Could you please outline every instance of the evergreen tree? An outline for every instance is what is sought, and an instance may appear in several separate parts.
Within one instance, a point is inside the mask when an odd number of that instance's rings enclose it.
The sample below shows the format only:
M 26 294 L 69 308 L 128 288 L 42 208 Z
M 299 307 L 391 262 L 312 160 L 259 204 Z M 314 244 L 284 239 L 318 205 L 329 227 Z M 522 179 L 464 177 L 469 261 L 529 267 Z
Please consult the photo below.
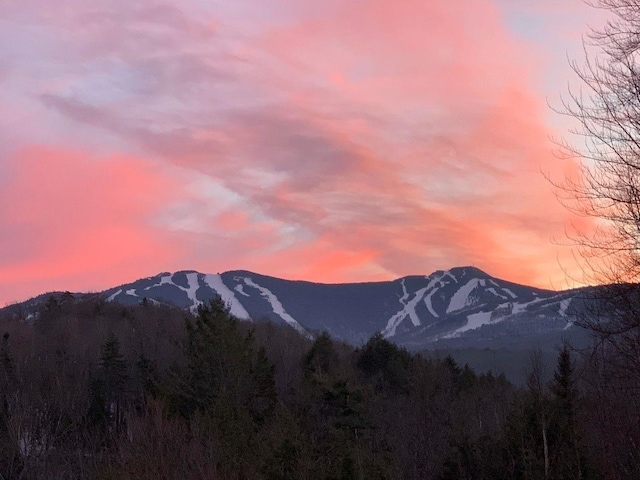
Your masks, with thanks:
M 136 364 L 137 386 L 138 392 L 136 401 L 137 408 L 141 408 L 144 404 L 147 397 L 155 397 L 159 392 L 159 384 L 158 375 L 153 363 L 143 352 L 138 357 Z
M 385 338 L 380 333 L 376 333 L 363 347 L 357 361 L 357 366 L 370 377 L 377 377 L 376 388 L 379 391 L 389 390 L 393 393 L 408 393 L 409 388 L 412 364 L 412 356 L 404 349 L 400 348 Z
M 197 410 L 207 411 L 213 408 L 218 397 L 232 393 L 245 403 L 251 389 L 251 375 L 254 359 L 253 340 L 251 332 L 245 334 L 239 330 L 237 319 L 230 315 L 228 308 L 219 297 L 206 305 L 200 305 L 195 323 L 186 320 L 187 336 L 184 351 L 186 361 L 185 370 L 179 383 L 179 411 L 187 416 Z
M 554 476 L 561 479 L 580 479 L 587 478 L 585 452 L 581 440 L 578 425 L 579 395 L 575 377 L 575 367 L 572 361 L 569 347 L 565 345 L 559 353 L 554 377 L 550 386 L 550 390 L 553 396 L 553 423 L 551 432 L 554 450 L 553 466 Z
M 323 376 L 327 375 L 332 368 L 339 363 L 336 354 L 333 341 L 327 332 L 322 332 L 315 340 L 310 350 L 304 358 L 304 365 L 305 375 L 311 375 L 321 382 Z
M 127 382 L 128 382 L 127 363 L 120 351 L 120 345 L 118 339 L 112 334 L 101 347 L 98 373 L 91 384 L 91 403 L 89 413 L 89 418 L 92 423 L 109 427 L 113 427 L 118 431 L 123 425 L 126 406 Z
M 273 365 L 267 359 L 263 349 L 255 350 L 252 331 L 243 331 L 237 319 L 231 315 L 227 307 L 219 297 L 206 305 L 200 305 L 195 323 L 187 321 L 187 334 L 184 349 L 185 365 L 177 374 L 173 404 L 175 410 L 188 420 L 191 426 L 204 441 L 212 441 L 219 445 L 218 454 L 219 469 L 223 477 L 253 478 L 260 469 L 263 459 L 260 453 L 262 448 L 258 443 L 258 432 L 275 407 L 276 395 Z M 247 455 L 248 448 L 255 455 Z

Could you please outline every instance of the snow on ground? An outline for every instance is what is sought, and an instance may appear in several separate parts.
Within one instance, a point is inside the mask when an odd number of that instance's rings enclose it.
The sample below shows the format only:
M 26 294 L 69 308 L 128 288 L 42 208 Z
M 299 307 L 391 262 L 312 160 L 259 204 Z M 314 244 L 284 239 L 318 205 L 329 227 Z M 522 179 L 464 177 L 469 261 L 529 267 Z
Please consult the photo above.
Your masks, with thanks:
M 176 287 L 185 292 L 192 303 L 189 310 L 195 311 L 202 302 L 196 298 L 196 293 L 200 286 L 198 280 L 198 273 L 196 272 L 186 273 L 186 277 L 188 284 L 188 288 L 186 288 L 173 282 L 173 274 L 162 275 L 159 282 L 144 289 L 145 291 L 166 284 Z
M 403 279 L 402 281 L 403 295 L 399 300 L 403 307 L 400 311 L 395 314 L 388 320 L 387 325 L 382 332 L 383 336 L 388 337 L 394 336 L 397 328 L 406 317 L 409 317 L 414 326 L 420 326 L 421 322 L 415 310 L 415 308 L 419 301 L 423 299 L 425 293 L 428 289 L 428 286 L 418 290 L 414 294 L 413 298 L 408 300 L 409 296 Z
M 465 332 L 470 330 L 474 330 L 486 324 L 497 323 L 498 322 L 492 322 L 491 317 L 491 312 L 478 312 L 467 316 L 467 323 L 463 326 L 448 334 L 441 338 L 451 338 L 456 337 Z
M 401 304 L 405 305 L 405 303 L 409 296 L 405 283 L 405 279 L 402 279 L 401 282 L 402 289 L 403 291 L 403 295 L 399 300 Z
M 478 312 L 478 313 L 467 315 L 467 324 L 464 326 L 456 330 L 455 333 L 462 333 L 469 330 L 473 330 L 479 328 L 483 325 L 491 323 L 491 312 Z
M 196 298 L 196 293 L 200 286 L 198 280 L 198 273 L 196 272 L 186 274 L 188 284 L 188 288 L 180 288 L 185 291 L 188 297 L 192 301 L 192 305 L 191 309 L 196 309 L 198 305 L 202 303 L 201 301 Z
M 561 316 L 567 318 L 567 316 L 566 312 L 570 304 L 572 299 L 570 298 L 566 298 L 560 302 L 559 313 Z M 575 323 L 571 320 L 567 319 L 567 323 L 565 327 L 562 329 L 565 331 L 572 327 Z
M 245 292 L 242 284 L 239 284 L 234 287 L 234 288 L 237 292 L 244 296 L 249 297 L 250 295 Z
M 443 273 L 441 278 L 448 277 L 449 277 L 454 280 L 455 283 L 458 283 L 458 279 L 448 271 L 447 271 Z
M 167 284 L 171 285 L 185 292 L 192 303 L 190 310 L 194 312 L 201 303 L 196 297 L 196 293 L 199 287 L 198 276 L 197 272 L 187 273 L 186 276 L 188 284 L 188 288 L 186 288 L 173 282 L 173 274 L 167 274 L 160 277 L 160 282 L 145 288 L 144 290 L 149 290 L 152 288 Z
M 220 275 L 218 274 L 207 274 L 204 278 L 205 283 L 217 293 L 225 304 L 229 306 L 231 314 L 238 318 L 245 319 L 249 319 L 250 317 L 248 313 L 229 288 L 224 284 Z M 242 292 L 245 296 L 244 292 Z
M 439 315 L 434 311 L 431 299 L 434 294 L 438 291 L 438 287 L 442 287 L 444 285 L 442 280 L 444 273 L 438 274 L 433 274 L 429 277 L 427 277 L 430 281 L 427 286 L 427 289 L 430 290 L 424 300 L 426 306 L 428 310 L 435 318 L 439 318 Z
M 265 298 L 270 304 L 273 310 L 273 312 L 280 316 L 283 320 L 295 329 L 300 333 L 308 338 L 313 338 L 292 316 L 287 313 L 278 298 L 268 289 L 257 284 L 249 277 L 244 277 L 243 279 L 245 284 L 258 290 L 263 298 Z
M 116 292 L 109 296 L 106 300 L 107 302 L 111 302 L 114 301 L 115 298 L 122 293 L 122 289 L 118 289 Z
M 508 297 L 496 291 L 496 289 L 492 287 L 486 289 L 488 291 L 496 296 L 501 298 L 504 299 L 508 299 Z
M 513 299 L 517 298 L 517 295 L 511 290 L 507 288 L 503 288 L 501 289 L 513 298 Z M 535 296 L 535 293 L 534 294 Z
M 398 326 L 406 316 L 404 309 L 394 315 L 388 320 L 387 325 L 382 331 L 382 335 L 387 338 L 394 336 L 396 332 Z
M 435 318 L 439 318 L 439 316 L 435 311 L 432 303 L 431 298 L 437 291 L 437 289 L 434 289 L 428 293 L 424 299 L 425 304 L 428 310 Z
M 135 289 L 130 289 L 125 292 L 127 294 L 125 295 L 133 296 L 137 297 L 138 296 Z
M 160 286 L 164 284 L 168 284 L 176 286 L 173 282 L 172 280 L 173 276 L 172 274 L 167 274 L 160 277 L 160 282 L 158 283 L 145 288 L 145 290 L 149 290 L 152 288 Z
M 526 310 L 526 308 L 530 305 L 541 302 L 546 299 L 541 299 L 537 298 L 533 300 L 528 302 L 522 303 L 514 303 L 512 313 L 515 314 L 520 313 Z
M 488 282 L 497 288 L 504 292 L 512 298 L 514 299 L 518 296 L 511 290 L 507 288 L 503 287 L 502 287 L 495 281 L 490 279 Z M 490 288 L 487 290 L 491 291 L 498 296 L 505 298 L 507 298 L 502 295 L 503 294 L 497 293 L 494 289 Z
M 566 312 L 570 304 L 572 299 L 570 298 L 566 298 L 560 302 L 559 310 L 559 314 L 564 317 L 568 316 L 567 315 Z
M 468 305 L 469 297 L 470 293 L 480 284 L 480 279 L 472 279 L 460 288 L 456 292 L 452 297 L 446 312 L 449 313 L 460 310 Z

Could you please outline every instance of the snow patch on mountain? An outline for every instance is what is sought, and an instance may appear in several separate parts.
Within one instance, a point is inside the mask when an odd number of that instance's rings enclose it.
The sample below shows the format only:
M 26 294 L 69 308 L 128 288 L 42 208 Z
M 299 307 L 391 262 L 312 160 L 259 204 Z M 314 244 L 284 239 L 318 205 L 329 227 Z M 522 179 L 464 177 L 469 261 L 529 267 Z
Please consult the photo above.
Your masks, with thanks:
M 401 282 L 403 291 L 403 295 L 399 300 L 403 308 L 389 319 L 386 326 L 382 331 L 383 336 L 390 337 L 395 335 L 397 327 L 401 324 L 404 319 L 408 317 L 415 327 L 422 325 L 422 323 L 416 312 L 416 307 L 420 301 L 424 299 L 428 309 L 436 317 L 438 317 L 429 300 L 428 304 L 424 294 L 431 289 L 438 279 L 432 280 L 427 286 L 416 291 L 411 299 L 405 285 L 405 278 Z M 432 290 L 429 295 L 433 294 Z
M 248 297 L 250 297 L 250 295 L 245 292 L 242 284 L 239 284 L 235 286 L 234 289 L 235 290 L 242 295 Z
M 448 307 L 445 313 L 451 313 L 462 309 L 471 303 L 469 297 L 472 291 L 480 285 L 484 281 L 479 279 L 475 278 L 469 281 L 464 285 L 452 296 Z
M 564 298 L 560 303 L 559 309 L 559 313 L 562 317 L 567 318 L 567 323 L 563 330 L 564 331 L 568 330 L 570 328 L 574 325 L 574 321 L 568 318 L 567 311 L 572 299 L 570 298 Z
M 538 303 L 542 302 L 544 299 L 537 298 L 533 300 L 528 302 L 522 303 L 514 303 L 512 313 L 515 314 L 523 312 L 527 309 L 528 306 Z
M 405 279 L 402 279 L 401 282 L 402 289 L 403 291 L 403 295 L 399 300 L 401 304 L 405 305 L 405 301 L 407 300 L 409 296 L 405 283 Z
M 572 301 L 576 294 L 568 291 L 558 292 L 540 290 L 495 279 L 472 267 L 459 267 L 447 271 L 439 270 L 427 276 L 413 276 L 368 286 L 359 284 L 331 285 L 296 282 L 262 276 L 244 271 L 235 271 L 218 274 L 207 274 L 186 270 L 173 273 L 165 272 L 105 291 L 102 298 L 135 306 L 145 296 L 150 303 L 172 304 L 195 311 L 199 304 L 219 295 L 234 316 L 245 319 L 267 317 L 287 324 L 307 337 L 310 332 L 325 329 L 337 338 L 357 343 L 377 332 L 396 341 L 413 345 L 427 344 L 445 338 L 453 339 L 453 345 L 463 345 L 467 338 L 475 342 L 480 337 L 488 342 L 500 342 L 502 328 L 497 324 L 506 322 L 524 335 L 537 335 L 546 328 L 559 332 L 574 326 L 574 316 L 583 308 L 581 303 Z M 491 326 L 486 335 L 477 335 L 484 325 Z M 360 305 L 352 305 L 352 298 L 357 300 Z M 534 325 L 540 320 L 541 327 Z
M 458 283 L 458 279 L 451 273 L 448 271 L 446 272 L 442 272 L 442 277 L 440 278 L 445 279 L 443 278 L 448 277 L 450 278 L 456 283 Z
M 268 289 L 255 283 L 252 279 L 248 277 L 243 278 L 245 284 L 258 290 L 263 298 L 267 300 L 271 306 L 273 312 L 280 316 L 284 321 L 295 329 L 300 333 L 308 338 L 312 338 L 312 337 L 301 324 L 296 321 L 293 317 L 286 312 L 282 304 L 276 296 Z
M 190 310 L 195 311 L 202 302 L 196 298 L 196 292 L 200 287 L 198 279 L 198 272 L 190 272 L 185 275 L 187 281 L 188 287 L 184 287 L 178 284 L 173 281 L 173 274 L 161 275 L 159 283 L 153 285 L 145 288 L 144 290 L 147 291 L 155 287 L 158 287 L 167 284 L 184 291 L 191 302 Z M 128 290 L 126 294 L 130 294 Z
M 502 288 L 502 290 L 512 297 L 514 299 L 518 298 L 517 297 L 517 295 L 511 290 L 507 288 Z M 538 294 L 534 292 L 533 294 L 536 295 Z
M 220 275 L 218 274 L 206 274 L 204 277 L 204 282 L 220 296 L 222 300 L 229 308 L 231 314 L 238 318 L 245 319 L 249 319 L 250 316 L 246 310 L 238 300 L 232 291 L 224 284 Z
M 436 273 L 429 277 L 430 281 L 427 287 L 429 293 L 425 296 L 424 301 L 426 306 L 428 310 L 435 318 L 439 318 L 439 316 L 434 310 L 431 298 L 438 290 L 437 286 L 438 288 L 443 286 L 442 278 L 444 274 L 440 273 Z
M 567 299 L 563 299 L 560 303 L 559 309 L 559 313 L 562 317 L 566 317 L 567 315 L 567 310 L 571 302 L 571 298 L 565 298 Z
M 465 332 L 470 330 L 474 330 L 486 324 L 493 323 L 491 318 L 492 314 L 491 312 L 478 312 L 467 316 L 467 322 L 465 325 L 446 335 L 442 338 L 452 338 L 456 337 Z
M 437 289 L 434 289 L 427 294 L 424 299 L 425 304 L 428 310 L 435 318 L 439 318 L 439 315 L 435 311 L 431 299 L 435 292 L 436 293 Z
M 118 289 L 116 292 L 109 296 L 106 300 L 107 302 L 111 302 L 114 301 L 115 298 L 122 293 L 122 289 Z
M 195 310 L 202 302 L 196 298 L 196 293 L 200 286 L 198 280 L 198 272 L 187 273 L 186 276 L 188 284 L 188 288 L 179 287 L 185 291 L 188 297 L 192 302 L 192 306 L 191 308 Z
M 185 274 L 188 287 L 184 287 L 181 285 L 175 283 L 173 279 L 174 274 L 168 273 L 159 277 L 159 282 L 144 288 L 145 292 L 163 285 L 170 285 L 183 291 L 186 293 L 188 298 L 191 302 L 190 310 L 195 311 L 202 302 L 196 298 L 196 293 L 200 286 L 198 279 L 198 272 L 190 272 Z M 126 292 L 129 295 L 138 296 L 133 289 Z
M 488 287 L 490 288 L 487 288 L 487 291 L 491 293 L 497 297 L 499 297 L 503 299 L 508 299 L 508 297 L 496 291 L 496 289 L 492 287 Z
M 164 285 L 165 284 L 169 284 L 174 286 L 178 286 L 173 283 L 172 278 L 173 280 L 173 275 L 169 273 L 160 277 L 160 282 L 158 283 L 145 288 L 147 291 L 153 288 Z

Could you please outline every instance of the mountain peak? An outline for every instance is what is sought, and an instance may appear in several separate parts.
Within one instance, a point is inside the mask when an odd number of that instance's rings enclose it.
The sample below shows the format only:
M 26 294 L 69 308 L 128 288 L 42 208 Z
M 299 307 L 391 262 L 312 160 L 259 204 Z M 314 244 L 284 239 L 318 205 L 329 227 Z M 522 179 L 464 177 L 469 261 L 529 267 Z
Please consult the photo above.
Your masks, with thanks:
M 336 338 L 356 344 L 365 343 L 372 334 L 380 333 L 403 345 L 424 348 L 435 343 L 442 344 L 468 345 L 472 338 L 476 347 L 500 336 L 510 342 L 526 333 L 552 330 L 561 334 L 572 325 L 571 318 L 580 302 L 578 291 L 556 292 L 516 284 L 493 277 L 472 265 L 436 271 L 429 275 L 413 275 L 390 281 L 335 284 L 326 284 L 303 281 L 292 281 L 241 270 L 212 274 L 206 274 L 191 270 L 164 272 L 104 291 L 99 294 L 103 299 L 129 305 L 138 305 L 145 299 L 153 303 L 164 303 L 195 311 L 199 305 L 219 296 L 229 306 L 231 313 L 239 318 L 256 320 L 267 319 L 276 323 L 285 323 L 307 337 L 325 330 Z
M 474 266 L 462 266 L 460 267 L 454 267 L 447 271 L 457 278 L 469 277 L 470 278 L 493 278 L 485 272 Z

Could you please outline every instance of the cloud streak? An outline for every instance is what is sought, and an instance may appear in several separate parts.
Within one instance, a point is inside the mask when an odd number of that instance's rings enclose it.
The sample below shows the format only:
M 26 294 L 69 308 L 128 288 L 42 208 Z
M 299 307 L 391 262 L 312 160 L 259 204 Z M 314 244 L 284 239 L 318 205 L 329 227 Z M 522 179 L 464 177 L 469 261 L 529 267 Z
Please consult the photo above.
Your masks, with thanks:
M 0 105 L 14 114 L 0 129 L 0 230 L 7 232 L 0 241 L 0 301 L 12 301 L 50 288 L 101 288 L 162 270 L 188 268 L 210 271 L 245 268 L 268 274 L 322 281 L 357 281 L 385 279 L 471 263 L 505 279 L 546 286 L 563 278 L 557 259 L 571 254 L 550 242 L 551 236 L 560 236 L 571 218 L 557 202 L 541 171 L 557 176 L 573 167 L 554 160 L 540 75 L 552 57 L 507 23 L 504 3 L 485 0 L 468 1 L 463 12 L 452 2 L 362 0 L 314 2 L 273 1 L 269 10 L 250 0 L 209 8 L 196 1 L 172 5 L 156 0 L 136 2 L 64 2 L 64 9 L 40 0 L 0 5 L 0 81 Z

